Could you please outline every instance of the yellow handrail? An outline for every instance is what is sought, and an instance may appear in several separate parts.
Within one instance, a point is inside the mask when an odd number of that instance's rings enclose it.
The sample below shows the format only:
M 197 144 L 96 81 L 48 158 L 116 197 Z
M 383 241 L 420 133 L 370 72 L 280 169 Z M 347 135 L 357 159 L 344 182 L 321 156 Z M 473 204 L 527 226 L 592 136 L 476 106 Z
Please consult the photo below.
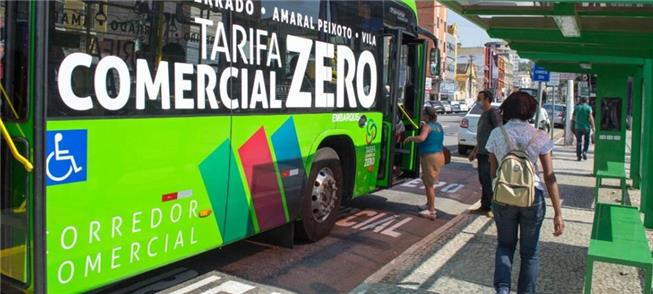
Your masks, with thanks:
M 404 115 L 409 121 L 411 124 L 415 129 L 419 129 L 419 126 L 413 121 L 411 117 L 404 108 L 403 105 L 398 103 L 397 105 L 398 107 Z
M 17 120 L 20 119 L 20 118 L 8 95 L 6 91 L 2 85 L 2 83 L 0 83 L 0 90 L 2 93 L 3 97 L 10 108 L 14 115 Z
M 1 119 L 0 120 L 0 128 L 2 133 L 2 137 L 4 138 L 7 143 L 14 158 L 22 164 L 27 172 L 31 172 L 33 170 L 33 166 L 31 162 L 20 154 L 17 149 L 10 135 Z

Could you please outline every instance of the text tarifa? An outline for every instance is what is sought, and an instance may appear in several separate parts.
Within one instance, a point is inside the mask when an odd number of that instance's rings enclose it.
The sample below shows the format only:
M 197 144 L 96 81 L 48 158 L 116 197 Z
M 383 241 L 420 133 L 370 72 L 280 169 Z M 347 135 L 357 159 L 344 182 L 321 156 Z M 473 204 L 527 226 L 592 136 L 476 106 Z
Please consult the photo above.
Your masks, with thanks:
M 246 27 L 235 24 L 228 27 L 221 21 L 195 17 L 194 22 L 201 28 L 200 45 L 201 62 L 197 64 L 180 62 L 170 63 L 162 59 L 156 66 L 145 59 L 136 59 L 135 71 L 130 71 L 128 64 L 118 56 L 105 56 L 93 67 L 93 56 L 85 53 L 72 53 L 61 62 L 58 73 L 58 87 L 61 98 L 67 107 L 76 111 L 85 111 L 99 107 L 111 111 L 118 111 L 126 107 L 145 110 L 147 99 L 159 103 L 162 110 L 177 109 L 272 109 L 295 108 L 371 108 L 375 102 L 377 87 L 377 66 L 374 54 L 368 50 L 362 50 L 357 56 L 349 46 L 332 44 L 288 34 L 284 37 L 286 55 L 282 55 L 279 49 L 279 37 L 276 32 Z M 94 96 L 79 96 L 75 93 L 72 80 L 74 71 L 82 68 L 94 70 Z M 287 64 L 282 60 L 297 55 L 295 67 L 290 69 L 292 76 L 285 101 L 277 98 L 277 71 Z M 107 76 L 117 77 L 119 83 L 114 97 L 110 96 L 107 86 Z M 301 90 L 307 76 L 314 76 L 312 92 Z M 325 90 L 325 82 L 332 82 L 332 73 L 335 69 L 335 93 Z M 221 59 L 232 65 L 216 69 L 215 65 Z M 238 95 L 230 96 L 230 86 L 239 88 Z M 309 67 L 310 59 L 315 61 L 315 67 Z M 213 33 L 213 42 L 206 42 Z M 305 74 L 312 69 L 313 75 Z M 230 28 L 230 34 L 225 33 Z

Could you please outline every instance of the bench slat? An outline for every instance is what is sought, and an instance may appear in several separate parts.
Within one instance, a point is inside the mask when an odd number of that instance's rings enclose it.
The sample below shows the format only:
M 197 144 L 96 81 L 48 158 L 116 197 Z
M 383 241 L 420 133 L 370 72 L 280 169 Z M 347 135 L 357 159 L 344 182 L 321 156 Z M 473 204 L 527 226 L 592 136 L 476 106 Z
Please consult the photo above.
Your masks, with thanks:
M 653 260 L 644 229 L 637 208 L 611 204 L 597 203 L 595 210 L 595 214 L 590 244 L 588 251 L 588 255 L 605 260 L 618 260 L 635 264 L 653 264 Z
M 622 178 L 626 178 L 626 174 L 625 167 L 624 163 L 616 162 L 612 162 L 610 161 L 606 163 L 606 165 L 607 169 L 602 169 L 597 171 L 597 176 L 608 177 Z

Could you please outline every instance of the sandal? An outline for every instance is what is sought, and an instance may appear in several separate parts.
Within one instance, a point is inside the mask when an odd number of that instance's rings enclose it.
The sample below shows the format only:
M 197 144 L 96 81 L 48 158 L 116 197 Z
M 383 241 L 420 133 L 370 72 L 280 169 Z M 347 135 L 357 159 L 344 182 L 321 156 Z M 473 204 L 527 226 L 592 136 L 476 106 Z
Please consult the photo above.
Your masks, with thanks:
M 426 219 L 434 220 L 437 218 L 437 214 L 434 210 L 434 212 L 432 212 L 428 210 L 421 210 L 418 215 L 421 217 L 428 218 Z
M 417 207 L 419 211 L 428 210 L 429 208 L 430 207 L 426 204 L 422 204 L 424 205 L 418 205 Z

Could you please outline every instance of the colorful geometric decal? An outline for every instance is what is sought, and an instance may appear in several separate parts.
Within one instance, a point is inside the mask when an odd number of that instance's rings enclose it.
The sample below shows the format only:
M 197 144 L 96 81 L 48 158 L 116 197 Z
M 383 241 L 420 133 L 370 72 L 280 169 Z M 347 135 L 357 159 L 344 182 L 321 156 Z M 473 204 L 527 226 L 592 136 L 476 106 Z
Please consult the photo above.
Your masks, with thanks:
M 239 153 L 243 169 L 245 173 L 249 187 L 260 230 L 263 231 L 274 228 L 286 222 L 284 209 L 280 191 L 278 185 L 277 176 L 265 131 L 262 127 L 240 147 Z
M 253 234 L 254 230 L 249 213 L 249 207 L 241 179 L 237 172 L 233 173 L 229 176 L 229 170 L 236 171 L 238 170 L 232 153 L 230 140 L 227 140 L 201 162 L 199 167 L 202 178 L 211 202 L 213 211 L 221 234 L 225 243 L 238 240 Z
M 301 204 L 302 192 L 305 179 L 305 171 L 302 157 L 296 132 L 294 121 L 291 116 L 271 137 L 271 141 L 273 145 L 276 157 L 278 169 L 281 177 L 286 198 L 287 207 L 290 214 L 290 219 L 295 219 L 299 211 Z

